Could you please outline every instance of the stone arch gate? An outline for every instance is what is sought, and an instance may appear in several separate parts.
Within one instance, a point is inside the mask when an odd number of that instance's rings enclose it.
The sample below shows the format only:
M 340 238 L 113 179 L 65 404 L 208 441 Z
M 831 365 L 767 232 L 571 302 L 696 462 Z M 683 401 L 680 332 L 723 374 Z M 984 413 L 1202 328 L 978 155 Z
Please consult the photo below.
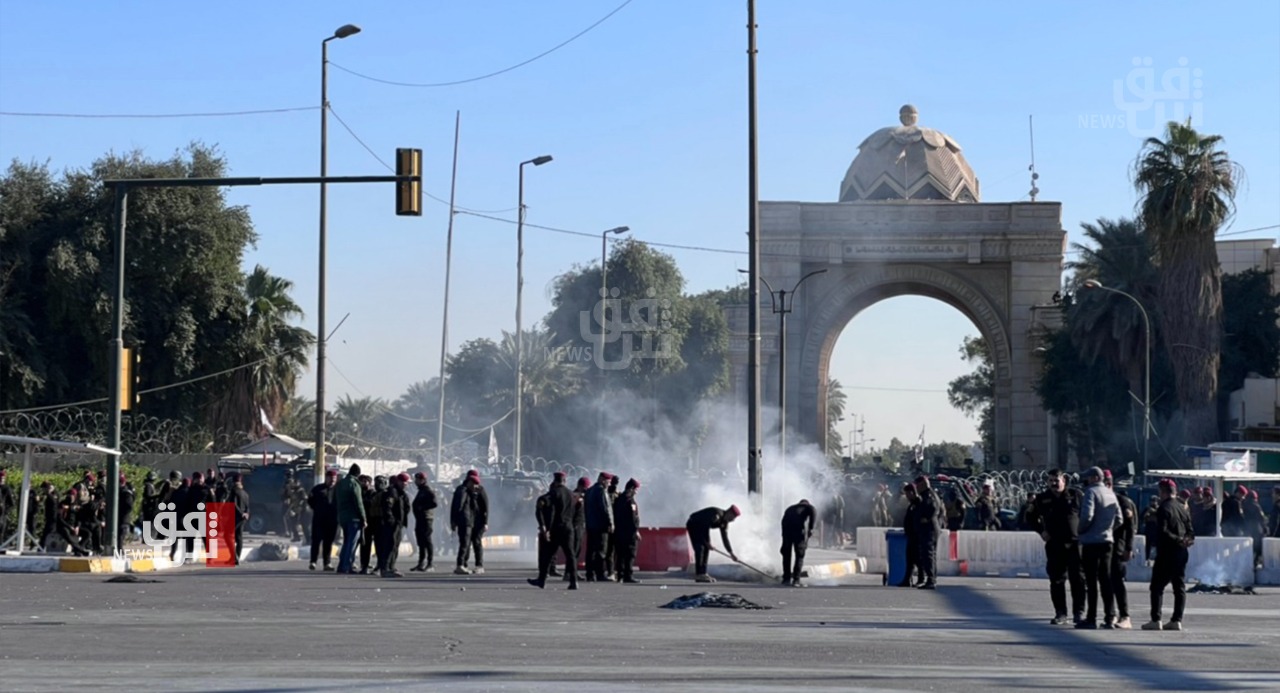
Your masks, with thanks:
M 1060 287 L 1066 233 L 1061 226 L 1061 203 L 969 203 L 897 200 L 830 203 L 761 202 L 762 273 L 775 289 L 790 289 L 804 275 L 819 268 L 828 271 L 802 284 L 787 322 L 787 427 L 809 442 L 821 443 L 826 427 L 825 399 L 831 355 L 839 335 L 860 311 L 885 299 L 903 295 L 927 296 L 949 304 L 970 319 L 991 347 L 995 371 L 995 456 L 1007 455 L 1015 468 L 1043 468 L 1059 465 L 1051 420 L 1034 391 L 1043 331 L 1060 323 L 1053 297 Z M 762 379 L 765 406 L 777 402 L 778 356 L 777 321 L 771 319 L 767 292 L 762 291 Z M 746 373 L 745 306 L 729 313 L 736 344 L 732 354 L 735 394 L 744 402 Z M 896 339 L 932 339 L 925 324 L 912 333 L 887 337 L 886 347 Z

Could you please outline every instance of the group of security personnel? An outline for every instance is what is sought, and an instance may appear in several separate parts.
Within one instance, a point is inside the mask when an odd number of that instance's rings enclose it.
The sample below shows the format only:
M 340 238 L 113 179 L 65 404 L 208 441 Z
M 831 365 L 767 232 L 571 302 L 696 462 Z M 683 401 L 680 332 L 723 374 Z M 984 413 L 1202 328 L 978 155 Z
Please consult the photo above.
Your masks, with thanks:
M 1127 565 L 1132 558 L 1139 521 L 1136 505 L 1121 491 L 1114 489 L 1111 473 L 1094 466 L 1081 474 L 1082 488 L 1068 487 L 1067 475 L 1057 470 L 1049 471 L 1047 488 L 1035 497 L 1028 518 L 1032 530 L 1040 533 L 1045 542 L 1046 565 L 1055 614 L 1050 623 L 1054 625 L 1074 624 L 1077 629 L 1098 629 L 1098 598 L 1101 594 L 1104 609 L 1102 629 L 1131 629 L 1126 583 Z M 1159 499 L 1145 522 L 1147 559 L 1151 564 L 1151 620 L 1141 627 L 1145 630 L 1182 630 L 1185 602 L 1185 572 L 1189 549 L 1195 537 L 1188 507 L 1178 500 L 1176 483 L 1166 478 L 1159 483 Z M 1162 621 L 1163 591 L 1171 585 L 1175 601 L 1170 621 Z M 1066 586 L 1071 590 L 1071 616 L 1067 612 Z
M 946 509 L 927 476 L 920 475 L 912 484 L 904 484 L 902 492 L 907 504 L 902 524 L 906 542 L 906 572 L 898 587 L 913 587 L 929 590 L 936 589 L 936 561 L 938 537 L 946 520 L 945 515 Z
M 569 491 L 564 472 L 556 472 L 548 491 L 535 501 L 538 543 L 538 577 L 529 579 L 529 584 L 544 589 L 548 577 L 561 575 L 570 590 L 577 590 L 579 548 L 586 542 L 585 579 L 589 582 L 613 581 L 633 584 L 639 582 L 634 576 L 634 563 L 640 537 L 640 513 L 636 497 L 641 485 L 635 478 L 628 480 L 622 490 L 618 491 L 618 476 L 602 471 L 593 486 L 588 477 L 578 478 L 575 490 Z M 564 559 L 564 574 L 557 573 L 554 565 L 557 554 Z

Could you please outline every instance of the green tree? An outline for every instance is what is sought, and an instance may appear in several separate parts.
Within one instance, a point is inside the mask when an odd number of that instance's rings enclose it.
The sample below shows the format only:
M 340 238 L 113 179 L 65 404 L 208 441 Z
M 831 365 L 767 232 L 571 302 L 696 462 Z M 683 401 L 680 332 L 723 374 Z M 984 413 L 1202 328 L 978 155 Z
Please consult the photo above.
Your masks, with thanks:
M 1188 122 L 1184 124 L 1169 122 L 1163 139 L 1148 138 L 1134 166 L 1134 183 L 1142 198 L 1139 205 L 1143 225 L 1151 235 L 1159 274 L 1158 293 L 1164 334 L 1173 337 L 1165 342 L 1177 384 L 1178 401 L 1184 417 L 1184 440 L 1193 443 L 1210 443 L 1219 435 L 1216 400 L 1221 353 L 1222 301 L 1221 270 L 1215 243 L 1215 234 L 1234 213 L 1234 197 L 1241 170 L 1220 147 L 1223 138 L 1198 134 Z M 1193 348 L 1172 347 L 1175 339 Z
M 232 374 L 225 396 L 215 401 L 210 422 L 216 430 L 251 431 L 258 435 L 266 433 L 261 421 L 262 413 L 271 421 L 279 420 L 295 390 L 298 378 L 308 365 L 307 351 L 315 338 L 308 330 L 290 323 L 303 318 L 303 311 L 289 294 L 293 286 L 291 281 L 271 275 L 264 267 L 258 264 L 246 279 L 244 289 L 247 310 L 234 348 L 240 364 L 249 364 Z
M 987 458 L 992 458 L 994 451 L 994 369 L 986 339 L 980 337 L 966 337 L 960 348 L 962 359 L 976 366 L 974 372 L 954 379 L 948 385 L 948 400 L 953 407 L 960 410 L 967 416 L 979 418 L 979 431 L 982 447 Z
M 284 408 L 279 420 L 273 420 L 276 431 L 300 441 L 312 441 L 315 436 L 315 423 L 316 409 L 314 400 L 296 396 L 290 398 Z
M 1219 405 L 1225 407 L 1230 393 L 1242 387 L 1247 376 L 1252 372 L 1267 378 L 1276 377 L 1280 358 L 1280 297 L 1271 291 L 1271 273 L 1253 270 L 1241 273 L 1223 276 L 1222 285 L 1224 308 L 1224 333 L 1221 368 L 1219 375 Z M 1223 429 L 1219 433 L 1225 439 L 1229 434 L 1229 416 L 1222 416 Z

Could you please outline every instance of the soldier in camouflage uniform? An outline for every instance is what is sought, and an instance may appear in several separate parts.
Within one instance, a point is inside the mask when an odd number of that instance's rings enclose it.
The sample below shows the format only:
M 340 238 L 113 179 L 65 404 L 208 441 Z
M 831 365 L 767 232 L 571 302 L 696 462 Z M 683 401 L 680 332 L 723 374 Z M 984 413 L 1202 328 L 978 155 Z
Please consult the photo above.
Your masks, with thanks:
M 296 478 L 293 471 L 289 469 L 285 476 L 286 481 L 281 494 L 284 532 L 292 541 L 298 541 L 303 539 L 305 534 L 303 518 L 307 505 L 307 492 Z

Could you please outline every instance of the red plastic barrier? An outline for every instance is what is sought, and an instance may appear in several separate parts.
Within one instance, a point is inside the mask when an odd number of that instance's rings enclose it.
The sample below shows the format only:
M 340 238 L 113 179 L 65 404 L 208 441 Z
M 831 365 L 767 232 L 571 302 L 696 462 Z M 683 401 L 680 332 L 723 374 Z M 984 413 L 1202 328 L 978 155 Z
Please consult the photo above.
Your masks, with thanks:
M 693 562 L 693 555 L 685 527 L 646 527 L 640 529 L 641 538 L 639 542 L 635 564 L 635 570 L 664 572 L 672 568 L 686 570 Z
M 954 561 L 958 561 L 958 531 L 954 531 L 950 533 L 949 548 L 949 560 Z

